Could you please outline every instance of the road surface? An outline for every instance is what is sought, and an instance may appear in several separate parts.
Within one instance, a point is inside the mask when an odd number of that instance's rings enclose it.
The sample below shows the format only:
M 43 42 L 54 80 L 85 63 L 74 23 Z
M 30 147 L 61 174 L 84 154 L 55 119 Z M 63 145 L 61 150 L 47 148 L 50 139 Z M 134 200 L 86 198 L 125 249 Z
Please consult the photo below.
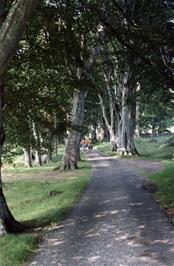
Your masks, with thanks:
M 93 151 L 88 154 L 88 158 L 91 162 L 93 167 L 93 177 L 89 186 L 81 200 L 72 210 L 63 224 L 59 226 L 53 231 L 46 235 L 30 265 L 49 266 L 85 266 L 89 265 L 100 266 L 163 266 L 174 266 L 174 228 L 167 219 L 164 212 L 154 200 L 152 195 L 142 189 L 143 178 L 129 167 L 124 161 L 110 157 L 106 157 L 97 151 Z

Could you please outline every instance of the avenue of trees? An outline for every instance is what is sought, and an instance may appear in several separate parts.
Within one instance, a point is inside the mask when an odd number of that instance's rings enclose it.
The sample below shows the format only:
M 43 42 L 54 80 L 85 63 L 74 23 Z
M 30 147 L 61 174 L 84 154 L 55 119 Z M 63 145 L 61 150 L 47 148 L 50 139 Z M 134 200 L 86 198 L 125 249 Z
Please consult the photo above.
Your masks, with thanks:
M 43 161 L 42 154 L 46 154 L 48 162 L 51 162 L 53 152 L 59 141 L 67 136 L 65 148 L 65 153 L 60 165 L 60 170 L 77 168 L 80 157 L 80 141 L 85 132 L 91 131 L 92 139 L 96 141 L 96 130 L 99 125 L 106 131 L 110 139 L 112 149 L 122 154 L 132 154 L 139 155 L 134 143 L 135 133 L 138 137 L 142 130 L 146 130 L 150 124 L 153 130 L 163 131 L 169 124 L 159 122 L 173 119 L 174 45 L 174 26 L 173 1 L 165 0 L 114 0 L 110 1 L 104 0 L 73 1 L 69 0 L 49 0 L 45 1 L 27 0 L 8 1 L 2 0 L 0 4 L 0 135 L 1 156 L 3 151 L 9 153 L 18 146 L 24 151 L 26 167 L 32 167 L 32 156 L 34 156 L 35 164 L 42 165 Z M 0 177 L 0 231 L 15 233 L 25 230 L 23 226 L 15 220 L 10 211 L 3 193 L 2 179 Z

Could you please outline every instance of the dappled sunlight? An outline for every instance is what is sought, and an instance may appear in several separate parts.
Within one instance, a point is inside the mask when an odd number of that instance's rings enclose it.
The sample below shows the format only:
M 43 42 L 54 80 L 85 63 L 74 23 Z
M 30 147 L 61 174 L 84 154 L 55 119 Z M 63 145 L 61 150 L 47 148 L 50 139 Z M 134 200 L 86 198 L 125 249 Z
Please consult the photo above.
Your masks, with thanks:
M 99 233 L 95 233 L 91 234 L 93 233 L 85 235 L 85 237 L 91 237 L 89 238 L 93 237 L 97 237 L 101 235 Z
M 74 209 L 63 225 L 52 232 L 51 241 L 45 241 L 41 248 L 40 255 L 45 251 L 54 261 L 54 265 L 69 265 L 73 266 L 84 265 L 121 265 L 125 266 L 132 265 L 144 266 L 148 265 L 155 266 L 162 266 L 167 265 L 174 266 L 174 230 L 161 210 L 150 194 L 141 189 L 141 179 L 131 171 L 124 167 L 122 162 L 104 158 L 100 157 L 96 160 L 91 153 L 94 170 L 95 180 L 92 181 L 82 200 Z M 40 259 L 38 254 L 35 261 Z
M 67 224 L 72 235 L 73 234 L 78 235 L 77 242 L 73 242 L 73 238 L 67 238 L 61 234 L 61 226 L 57 232 L 57 237 L 49 239 L 48 241 L 44 242 L 44 244 L 38 251 L 42 252 L 43 249 L 45 253 L 45 248 L 47 249 L 46 254 L 51 258 L 52 258 L 55 265 L 66 265 L 66 261 L 60 260 L 59 256 L 57 256 L 57 247 L 60 251 L 67 252 L 67 256 L 71 255 L 71 259 L 76 263 L 85 263 L 82 265 L 86 265 L 97 262 L 99 263 L 96 265 L 102 265 L 103 251 L 99 249 L 96 254 L 91 254 L 92 250 L 89 251 L 90 256 L 82 251 L 84 251 L 83 246 L 86 245 L 90 248 L 90 242 L 91 244 L 91 249 L 95 243 L 97 249 L 98 244 L 105 237 L 109 237 L 105 249 L 106 254 L 110 255 L 110 250 L 116 252 L 117 248 L 124 245 L 124 249 L 130 250 L 124 256 L 125 261 L 130 261 L 134 259 L 133 261 L 137 263 L 137 265 L 141 265 L 142 262 L 150 263 L 150 265 L 165 265 L 166 258 L 172 254 L 174 250 L 173 246 L 173 242 L 168 238 L 163 238 L 151 239 L 150 240 L 151 236 L 146 235 L 146 238 L 143 234 L 143 231 L 147 229 L 144 223 L 138 226 L 135 233 L 127 232 L 128 228 L 122 229 L 118 229 L 118 224 L 110 224 L 107 222 L 103 223 L 98 227 L 96 222 L 94 228 L 87 229 L 91 225 L 89 224 L 85 227 L 77 229 L 78 220 L 77 222 L 65 224 L 65 229 Z M 131 265 L 129 264 L 125 264 L 120 252 L 117 257 L 123 262 L 123 265 Z M 31 265 L 38 265 L 36 260 L 31 263 Z M 165 250 L 165 256 L 161 255 L 162 250 Z M 113 211 L 109 213 L 117 214 L 117 211 Z M 77 248 L 73 247 L 75 243 L 79 247 Z M 172 261 L 168 265 L 174 265 Z M 68 250 L 65 249 L 66 245 L 68 245 Z M 135 255 L 132 254 L 133 249 Z M 112 231 L 112 234 L 109 233 Z
M 115 197 L 110 200 L 107 200 L 99 202 L 100 205 L 106 204 L 114 201 L 125 200 L 129 197 L 125 196 L 122 196 L 124 197 Z
M 96 156 L 97 152 L 96 154 L 94 153 L 93 152 L 92 156 L 88 157 L 88 160 L 92 162 L 95 161 L 99 162 L 102 161 L 108 161 L 109 162 L 111 160 L 115 160 L 113 159 L 118 158 L 120 157 L 106 156 L 108 157 L 104 156 L 101 156 L 97 158 L 97 159 L 96 161 Z
M 48 247 L 49 245 L 52 246 L 57 246 L 62 244 L 66 242 L 64 241 L 59 241 L 56 239 L 52 239 L 48 241 Z
M 101 256 L 91 256 L 93 257 L 89 257 L 88 260 L 90 263 L 96 262 Z
M 78 260 L 76 261 L 83 259 L 83 256 L 75 256 L 71 259 L 76 260 Z
M 133 206 L 141 206 L 145 203 L 142 202 L 140 203 L 131 203 L 128 205 Z
M 67 254 L 67 257 L 71 256 L 71 260 L 75 261 L 71 265 L 81 265 L 82 261 L 86 265 L 93 263 L 97 265 L 103 265 L 102 262 L 104 253 L 102 248 L 98 249 L 97 247 L 102 245 L 102 239 L 107 239 L 107 244 L 105 246 L 105 251 L 109 257 L 110 252 L 117 252 L 118 246 L 123 247 L 127 251 L 123 258 L 121 254 L 118 255 L 118 259 L 125 265 L 131 265 L 129 264 L 124 264 L 124 261 L 131 261 L 136 262 L 137 265 L 145 265 L 142 263 L 147 263 L 151 265 L 165 265 L 165 261 L 173 255 L 174 247 L 173 249 L 174 241 L 163 235 L 160 236 L 157 231 L 158 229 L 156 225 L 164 220 L 157 218 L 156 222 L 157 224 L 151 225 L 151 228 L 147 227 L 148 226 L 147 220 L 143 220 L 148 214 L 141 215 L 136 217 L 132 212 L 136 208 L 143 208 L 143 202 L 132 202 L 129 204 L 130 208 L 105 210 L 97 210 L 85 216 L 67 219 L 66 223 L 57 227 L 56 237 L 52 237 L 48 241 L 44 242 L 44 245 L 37 251 L 41 251 L 47 249 L 47 255 L 55 259 L 55 265 L 66 265 L 66 261 L 62 262 L 63 260 L 56 256 L 57 248 Z M 124 217 L 128 218 L 129 223 L 123 225 L 121 221 L 125 219 Z M 123 200 L 123 201 L 129 199 L 126 197 L 118 197 L 118 201 Z M 111 201 L 106 200 L 102 202 L 103 206 Z M 164 231 L 169 230 L 168 226 L 162 228 Z M 35 261 L 30 265 L 37 265 L 37 261 Z M 168 259 L 171 263 L 167 265 L 174 265 L 173 262 Z M 160 254 L 165 250 L 165 256 Z M 85 252 L 86 246 L 89 251 Z M 94 245 L 96 249 L 93 253 Z M 77 247 L 73 247 L 75 243 Z M 66 248 L 68 245 L 68 251 Z M 93 254 L 96 252 L 97 250 L 97 254 Z
M 103 162 L 101 166 L 98 166 L 94 164 L 96 170 L 98 167 L 100 169 L 109 167 L 109 162 L 107 163 L 106 161 L 104 164 Z

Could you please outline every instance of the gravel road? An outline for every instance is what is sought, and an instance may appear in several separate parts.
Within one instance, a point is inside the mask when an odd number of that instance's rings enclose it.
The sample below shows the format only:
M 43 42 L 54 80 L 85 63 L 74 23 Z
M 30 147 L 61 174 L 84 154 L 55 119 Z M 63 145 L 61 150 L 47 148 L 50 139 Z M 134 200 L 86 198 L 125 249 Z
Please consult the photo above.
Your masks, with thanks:
M 72 210 L 62 225 L 58 226 L 53 231 L 46 235 L 30 265 L 47 266 L 85 266 L 89 265 L 100 266 L 166 266 L 174 266 L 174 228 L 170 223 L 165 215 L 164 211 L 160 209 L 159 205 L 154 201 L 152 195 L 145 191 L 141 187 L 144 178 L 128 167 L 124 161 L 110 157 L 106 157 L 97 151 L 94 151 L 88 154 L 88 158 L 91 162 L 93 166 L 93 177 L 89 186 L 81 200 Z

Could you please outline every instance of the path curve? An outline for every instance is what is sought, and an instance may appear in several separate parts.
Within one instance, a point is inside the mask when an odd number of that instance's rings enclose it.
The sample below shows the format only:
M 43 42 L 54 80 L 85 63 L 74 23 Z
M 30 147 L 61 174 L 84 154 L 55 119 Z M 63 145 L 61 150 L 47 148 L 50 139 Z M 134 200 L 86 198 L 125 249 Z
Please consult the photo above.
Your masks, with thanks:
M 88 154 L 88 158 L 91 162 L 93 167 L 93 177 L 89 186 L 81 200 L 73 209 L 64 223 L 55 230 L 47 235 L 38 250 L 30 265 L 47 266 L 87 266 L 89 265 L 100 266 L 174 266 L 174 228 L 170 223 L 165 215 L 164 211 L 160 209 L 159 205 L 154 201 L 152 196 L 141 188 L 143 177 L 136 173 L 126 165 L 124 161 L 102 155 L 98 151 L 94 151 Z

